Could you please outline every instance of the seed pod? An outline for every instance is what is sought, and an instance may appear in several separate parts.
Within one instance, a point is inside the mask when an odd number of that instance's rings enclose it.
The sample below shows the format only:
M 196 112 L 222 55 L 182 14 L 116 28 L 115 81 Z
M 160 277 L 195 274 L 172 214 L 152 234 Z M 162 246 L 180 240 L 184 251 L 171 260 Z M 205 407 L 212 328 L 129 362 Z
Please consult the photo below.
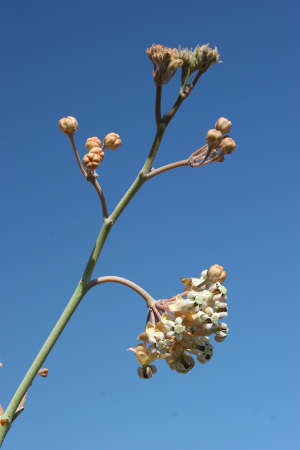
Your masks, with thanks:
M 59 120 L 58 124 L 61 131 L 66 134 L 70 136 L 72 136 L 74 133 L 78 128 L 78 122 L 75 117 L 69 116 L 67 117 L 65 117 Z
M 229 132 L 230 132 L 232 124 L 227 118 L 221 117 L 216 121 L 215 128 L 220 131 L 221 131 L 221 133 L 225 134 Z

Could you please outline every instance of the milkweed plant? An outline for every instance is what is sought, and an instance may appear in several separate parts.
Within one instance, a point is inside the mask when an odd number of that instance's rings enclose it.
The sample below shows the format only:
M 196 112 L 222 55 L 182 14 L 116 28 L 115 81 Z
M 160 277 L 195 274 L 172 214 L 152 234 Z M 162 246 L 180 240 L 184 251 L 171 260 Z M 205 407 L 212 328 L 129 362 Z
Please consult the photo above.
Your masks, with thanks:
M 171 370 L 185 374 L 195 367 L 195 361 L 205 365 L 213 356 L 212 336 L 216 342 L 223 342 L 228 335 L 228 326 L 222 321 L 228 313 L 226 288 L 223 284 L 226 278 L 226 272 L 221 265 L 215 264 L 202 271 L 199 277 L 182 278 L 182 289 L 169 298 L 155 299 L 143 288 L 132 281 L 118 276 L 104 276 L 92 278 L 96 264 L 107 237 L 114 225 L 133 197 L 147 181 L 170 170 L 185 166 L 197 168 L 213 163 L 220 163 L 236 149 L 236 142 L 228 136 L 232 123 L 225 117 L 218 118 L 214 128 L 207 130 L 206 143 L 185 158 L 154 169 L 153 164 L 167 127 L 182 104 L 192 92 L 201 76 L 213 65 L 219 62 L 219 54 L 217 48 L 211 49 L 208 43 L 190 50 L 181 47 L 172 49 L 159 44 L 155 44 L 145 51 L 153 66 L 153 78 L 156 90 L 155 107 L 156 130 L 154 139 L 148 155 L 136 178 L 114 209 L 110 213 L 96 170 L 100 171 L 107 151 L 117 151 L 122 143 L 121 137 L 115 132 L 108 133 L 102 141 L 96 136 L 87 138 L 85 146 L 87 152 L 81 158 L 75 142 L 75 134 L 78 128 L 78 122 L 75 117 L 69 116 L 61 118 L 58 123 L 60 130 L 68 137 L 82 175 L 96 190 L 102 210 L 102 221 L 97 239 L 81 278 L 65 309 L 40 350 L 11 400 L 6 410 L 0 405 L 0 445 L 14 421 L 24 409 L 28 390 L 37 374 L 45 378 L 48 374 L 48 370 L 43 364 L 79 304 L 89 290 L 102 283 L 112 282 L 123 284 L 138 293 L 146 301 L 146 325 L 138 337 L 138 345 L 129 348 L 134 354 L 138 363 L 137 374 L 141 379 L 150 379 L 157 371 L 157 367 L 153 363 L 163 359 Z M 181 81 L 177 98 L 169 111 L 162 114 L 161 103 L 163 86 L 169 82 L 178 70 L 181 70 Z

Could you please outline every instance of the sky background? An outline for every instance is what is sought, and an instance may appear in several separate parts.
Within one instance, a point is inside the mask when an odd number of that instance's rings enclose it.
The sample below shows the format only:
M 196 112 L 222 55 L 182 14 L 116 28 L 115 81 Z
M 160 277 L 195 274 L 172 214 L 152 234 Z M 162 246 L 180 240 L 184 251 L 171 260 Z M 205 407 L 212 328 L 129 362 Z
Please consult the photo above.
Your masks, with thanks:
M 94 288 L 84 299 L 45 364 L 49 371 L 48 379 L 37 378 L 30 390 L 26 408 L 9 433 L 3 447 L 8 450 L 98 449 L 115 450 L 177 450 L 194 446 L 208 450 L 291 450 L 299 444 L 299 243 L 299 51 L 299 6 L 297 1 L 188 1 L 50 1 L 2 1 L 0 6 L 1 114 L 0 140 L 2 149 L 1 202 L 1 300 L 0 401 L 5 407 L 68 300 L 80 278 L 99 229 L 101 213 L 96 194 L 80 174 L 67 138 L 56 125 L 60 117 L 71 114 L 80 121 L 76 139 L 82 157 L 86 137 L 97 135 L 102 139 L 110 130 L 120 134 L 124 143 L 117 152 L 108 152 L 98 173 L 110 210 L 118 202 L 144 162 L 154 134 L 154 91 L 151 63 L 144 53 L 154 42 L 174 47 L 209 43 L 219 49 L 223 63 L 212 67 L 203 77 L 166 132 L 155 166 L 185 158 L 204 143 L 206 132 L 221 115 L 233 121 L 232 136 L 238 143 L 237 150 L 222 164 L 213 164 L 201 169 L 182 168 L 156 178 L 143 187 L 113 228 L 94 275 L 121 275 L 143 286 L 156 298 L 170 297 L 181 290 L 180 276 L 198 276 L 202 270 L 217 262 L 227 269 L 230 336 L 223 344 L 216 344 L 214 357 L 206 366 L 197 365 L 187 376 L 171 372 L 163 361 L 157 362 L 158 372 L 150 381 L 137 378 L 135 357 L 125 349 L 136 344 L 136 336 L 143 330 L 146 313 L 144 301 L 126 287 L 110 284 Z M 180 80 L 177 75 L 164 90 L 164 111 L 173 104 Z

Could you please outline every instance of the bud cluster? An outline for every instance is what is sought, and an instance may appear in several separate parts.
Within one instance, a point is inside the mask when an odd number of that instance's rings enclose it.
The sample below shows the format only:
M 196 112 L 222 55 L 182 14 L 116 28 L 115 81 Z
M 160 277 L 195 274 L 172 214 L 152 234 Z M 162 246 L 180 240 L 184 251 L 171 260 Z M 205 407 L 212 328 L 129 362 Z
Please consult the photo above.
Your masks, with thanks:
M 167 83 L 173 76 L 176 73 L 177 69 L 183 65 L 183 61 L 184 60 L 180 59 L 178 50 L 175 48 L 172 49 L 159 44 L 153 44 L 150 48 L 146 50 L 146 54 L 153 64 L 154 67 L 153 72 L 153 76 L 154 80 L 157 85 L 162 85 Z
M 223 342 L 228 334 L 228 326 L 220 320 L 227 316 L 228 311 L 226 289 L 222 284 L 226 277 L 226 272 L 222 266 L 216 264 L 202 272 L 200 278 L 182 278 L 181 280 L 185 286 L 184 292 L 170 299 L 156 302 L 154 309 L 159 320 L 155 323 L 147 322 L 145 331 L 138 336 L 142 342 L 130 350 L 134 351 L 137 359 L 141 365 L 138 369 L 138 375 L 142 378 L 151 378 L 156 371 L 156 367 L 151 364 L 155 360 L 164 359 L 170 368 L 180 373 L 187 373 L 194 367 L 195 361 L 191 355 L 194 355 L 199 363 L 204 364 L 210 360 L 213 354 L 213 347 L 210 342 L 210 336 L 214 335 L 215 342 Z M 159 311 L 163 311 L 162 316 Z
M 97 168 L 104 158 L 104 149 L 116 150 L 120 146 L 122 142 L 121 138 L 117 133 L 111 132 L 105 136 L 102 148 L 101 145 L 101 140 L 97 137 L 91 137 L 87 139 L 85 146 L 88 152 L 83 158 L 83 163 L 89 172 L 93 171 Z
M 194 50 L 185 48 L 183 49 L 179 48 L 179 57 L 183 60 L 182 71 L 182 80 L 191 75 L 194 71 L 199 71 L 202 73 L 208 70 L 209 67 L 219 62 L 219 53 L 216 47 L 214 49 L 210 48 L 209 43 L 201 46 L 197 45 Z
M 228 136 L 222 136 L 226 133 L 230 132 L 232 124 L 227 118 L 220 117 L 215 124 L 215 128 L 208 130 L 206 137 L 206 141 L 209 147 L 210 155 L 215 161 L 220 162 L 224 162 L 224 156 L 232 153 L 236 149 L 236 144 L 234 140 Z

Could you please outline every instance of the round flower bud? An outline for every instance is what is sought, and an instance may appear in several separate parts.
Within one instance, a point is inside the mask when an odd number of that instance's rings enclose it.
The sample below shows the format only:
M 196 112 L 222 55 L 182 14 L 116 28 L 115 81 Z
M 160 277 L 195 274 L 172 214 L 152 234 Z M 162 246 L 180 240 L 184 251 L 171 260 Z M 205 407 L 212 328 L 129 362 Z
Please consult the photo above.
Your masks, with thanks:
M 101 142 L 99 138 L 97 137 L 91 137 L 89 138 L 88 138 L 85 144 L 85 148 L 88 150 L 90 150 L 94 147 L 101 147 Z
M 75 117 L 69 116 L 67 117 L 65 117 L 59 120 L 58 124 L 61 131 L 66 134 L 70 136 L 72 136 L 74 133 L 78 128 L 78 122 Z
M 122 141 L 119 135 L 113 132 L 107 134 L 104 139 L 104 148 L 112 150 L 116 150 L 122 143 Z
M 104 151 L 99 147 L 92 147 L 89 151 L 90 154 L 95 154 L 99 155 L 100 159 L 100 163 L 104 158 Z
M 220 151 L 225 154 L 230 154 L 234 151 L 236 147 L 236 143 L 235 142 L 232 138 L 228 137 L 224 137 L 219 145 L 219 147 Z
M 227 333 L 225 333 L 221 331 L 217 331 L 215 336 L 214 338 L 216 342 L 223 342 L 227 336 Z
M 47 377 L 48 375 L 48 369 L 46 368 L 42 368 L 38 371 L 38 375 L 40 375 L 42 377 Z
M 83 160 L 84 166 L 88 169 L 92 170 L 96 169 L 101 161 L 101 158 L 99 154 L 95 153 L 90 153 L 90 152 L 85 155 L 84 154 Z
M 157 371 L 156 367 L 152 365 L 153 366 L 150 366 L 138 367 L 138 375 L 139 377 L 144 379 L 148 379 L 152 378 L 152 375 Z
M 221 133 L 225 134 L 229 132 L 230 132 L 232 124 L 227 118 L 221 117 L 216 121 L 215 128 L 220 131 L 221 131 Z
M 206 136 L 206 141 L 209 146 L 214 148 L 218 147 L 219 144 L 222 138 L 222 134 L 221 131 L 214 129 L 209 129 Z
M 208 280 L 213 283 L 219 282 L 223 282 L 225 280 L 226 276 L 226 272 L 223 267 L 217 264 L 215 264 L 211 266 L 208 271 Z

